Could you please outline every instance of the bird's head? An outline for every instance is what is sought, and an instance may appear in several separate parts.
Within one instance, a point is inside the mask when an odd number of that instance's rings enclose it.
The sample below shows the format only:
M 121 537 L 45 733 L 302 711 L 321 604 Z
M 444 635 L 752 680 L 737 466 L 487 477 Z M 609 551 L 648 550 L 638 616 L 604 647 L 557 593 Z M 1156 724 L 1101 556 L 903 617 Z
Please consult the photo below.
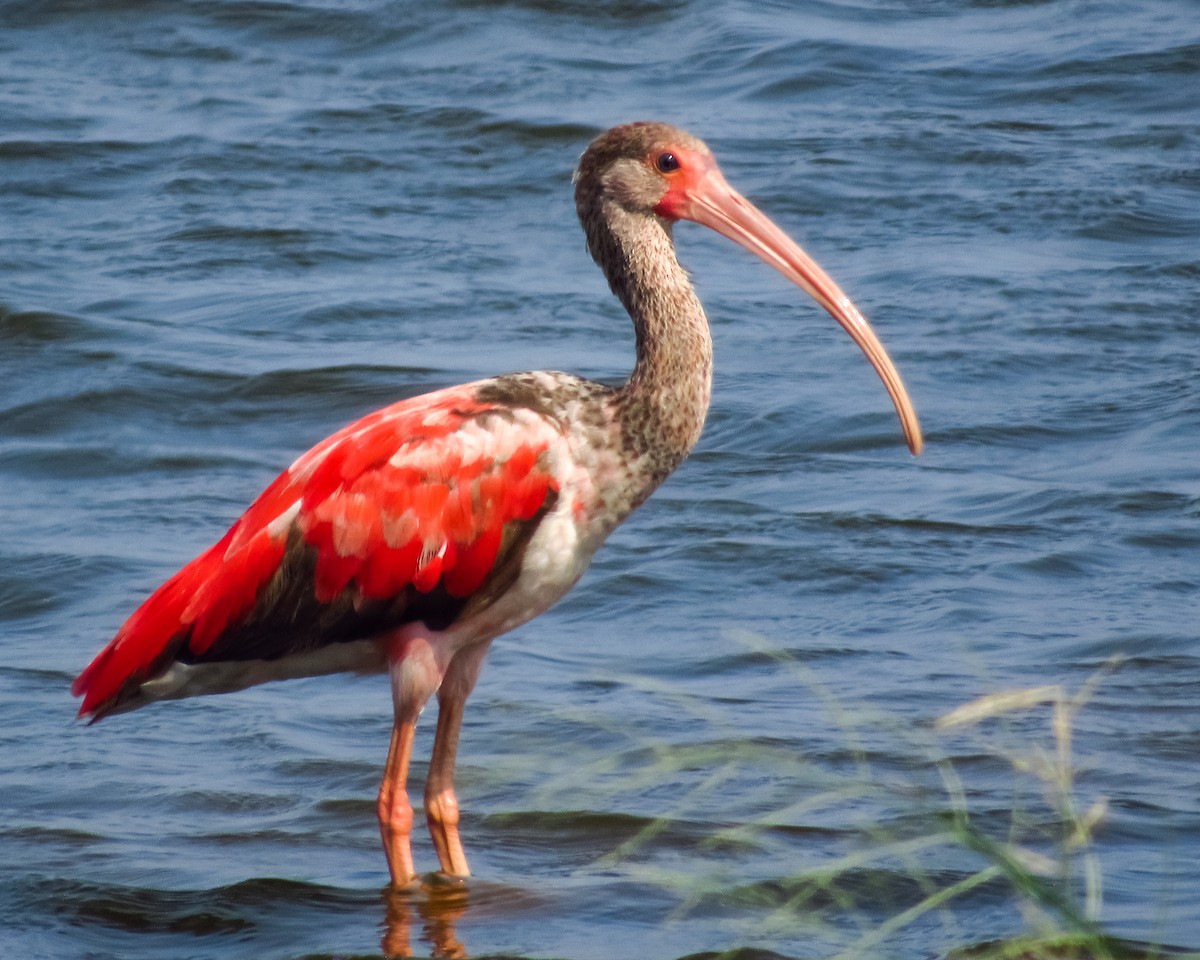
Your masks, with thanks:
M 920 453 L 923 443 L 919 420 L 899 374 L 875 332 L 859 310 L 829 275 L 773 222 L 727 183 L 707 145 L 689 134 L 664 123 L 642 122 L 615 127 L 597 137 L 583 154 L 575 175 L 576 206 L 594 256 L 602 261 L 606 242 L 602 235 L 614 217 L 656 219 L 667 227 L 681 219 L 705 225 L 755 254 L 809 294 L 842 326 L 866 355 L 886 387 L 898 413 L 908 446 L 913 455 Z

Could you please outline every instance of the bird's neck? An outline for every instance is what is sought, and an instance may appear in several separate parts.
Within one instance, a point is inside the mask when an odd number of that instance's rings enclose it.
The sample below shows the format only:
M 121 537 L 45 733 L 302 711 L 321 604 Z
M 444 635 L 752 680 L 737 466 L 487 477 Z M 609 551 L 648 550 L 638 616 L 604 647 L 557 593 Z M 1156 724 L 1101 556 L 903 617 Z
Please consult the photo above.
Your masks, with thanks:
M 636 331 L 637 357 L 632 376 L 615 397 L 616 411 L 626 447 L 642 461 L 647 496 L 686 457 L 699 439 L 710 402 L 713 358 L 712 343 L 706 315 L 684 269 L 678 263 L 668 223 L 655 218 L 631 215 L 620 209 L 605 212 L 606 237 L 601 238 L 602 250 L 593 248 L 613 290 L 629 312 Z

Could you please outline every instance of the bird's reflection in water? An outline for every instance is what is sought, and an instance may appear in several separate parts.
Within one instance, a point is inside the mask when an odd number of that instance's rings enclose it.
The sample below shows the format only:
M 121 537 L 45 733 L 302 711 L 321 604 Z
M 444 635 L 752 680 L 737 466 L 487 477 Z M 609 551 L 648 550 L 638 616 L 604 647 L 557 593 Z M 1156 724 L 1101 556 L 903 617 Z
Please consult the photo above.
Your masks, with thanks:
M 418 939 L 432 947 L 432 957 L 454 960 L 469 957 L 466 948 L 457 938 L 456 925 L 468 908 L 469 896 L 467 885 L 461 881 L 434 874 L 404 888 L 389 887 L 384 893 L 385 911 L 384 931 L 381 944 L 383 953 L 387 958 L 405 958 L 413 956 L 412 943 L 414 925 L 419 924 Z

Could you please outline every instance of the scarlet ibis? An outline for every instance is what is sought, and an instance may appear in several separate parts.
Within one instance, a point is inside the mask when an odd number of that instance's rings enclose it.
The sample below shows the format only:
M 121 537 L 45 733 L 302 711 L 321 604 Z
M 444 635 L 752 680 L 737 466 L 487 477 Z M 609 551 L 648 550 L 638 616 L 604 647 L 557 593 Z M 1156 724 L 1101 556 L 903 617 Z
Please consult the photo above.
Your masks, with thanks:
M 727 184 L 706 144 L 667 124 L 642 122 L 616 127 L 591 142 L 574 173 L 575 201 L 590 252 L 633 320 L 637 358 L 630 380 L 616 388 L 559 372 L 515 373 L 452 387 L 387 406 L 344 428 L 302 455 L 259 496 L 220 541 L 180 570 L 141 605 L 73 684 L 82 716 L 94 720 L 160 700 L 231 691 L 267 681 L 345 671 L 389 673 L 395 721 L 378 802 L 378 816 L 392 883 L 405 884 L 416 876 L 410 847 L 413 813 L 406 786 L 416 722 L 431 695 L 438 694 L 439 712 L 424 796 L 425 814 L 443 873 L 467 877 L 453 775 L 463 709 L 493 639 L 545 611 L 577 582 L 602 542 L 683 461 L 699 438 L 710 401 L 712 346 L 705 312 L 675 254 L 672 229 L 677 220 L 700 222 L 751 251 L 811 295 L 859 345 L 887 387 L 913 455 L 923 446 L 918 419 L 898 372 L 868 322 L 831 278 L 768 218 Z

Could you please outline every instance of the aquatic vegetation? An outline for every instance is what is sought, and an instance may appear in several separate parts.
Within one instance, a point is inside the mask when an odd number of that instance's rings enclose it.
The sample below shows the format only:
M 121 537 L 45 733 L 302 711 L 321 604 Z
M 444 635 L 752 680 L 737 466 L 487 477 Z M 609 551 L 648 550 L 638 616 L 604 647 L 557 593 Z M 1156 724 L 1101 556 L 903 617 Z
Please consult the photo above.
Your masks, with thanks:
M 1200 957 L 1171 948 L 1123 941 L 1107 932 L 1103 921 L 1103 868 L 1095 836 L 1104 825 L 1109 803 L 1088 784 L 1087 765 L 1075 755 L 1075 726 L 1101 683 L 1121 665 L 1114 658 L 1073 691 L 1057 683 L 989 693 L 914 728 L 824 687 L 813 670 L 787 651 L 771 650 L 754 637 L 742 637 L 757 657 L 790 674 L 805 698 L 818 702 L 839 733 L 840 745 L 800 756 L 794 740 L 723 738 L 688 744 L 632 735 L 619 719 L 580 709 L 577 721 L 631 741 L 625 750 L 604 751 L 540 788 L 548 810 L 585 780 L 592 791 L 608 783 L 614 810 L 643 806 L 658 793 L 672 797 L 654 815 L 610 814 L 595 821 L 592 839 L 608 843 L 608 849 L 581 869 L 605 869 L 675 899 L 665 923 L 684 924 L 693 916 L 727 917 L 729 933 L 746 946 L 714 957 L 783 956 L 769 951 L 770 944 L 802 938 L 813 945 L 809 956 L 848 960 L 895 955 L 897 943 L 925 942 L 932 955 L 975 959 Z M 718 706 L 670 683 L 625 677 L 620 680 L 667 704 L 680 723 L 713 730 L 730 722 Z M 997 939 L 973 926 L 979 916 L 994 918 L 1007 935 Z M 1009 806 L 996 806 L 997 780 L 1011 780 Z M 726 822 L 711 819 L 724 794 L 731 805 Z M 708 870 L 695 872 L 696 850 L 703 850 Z

